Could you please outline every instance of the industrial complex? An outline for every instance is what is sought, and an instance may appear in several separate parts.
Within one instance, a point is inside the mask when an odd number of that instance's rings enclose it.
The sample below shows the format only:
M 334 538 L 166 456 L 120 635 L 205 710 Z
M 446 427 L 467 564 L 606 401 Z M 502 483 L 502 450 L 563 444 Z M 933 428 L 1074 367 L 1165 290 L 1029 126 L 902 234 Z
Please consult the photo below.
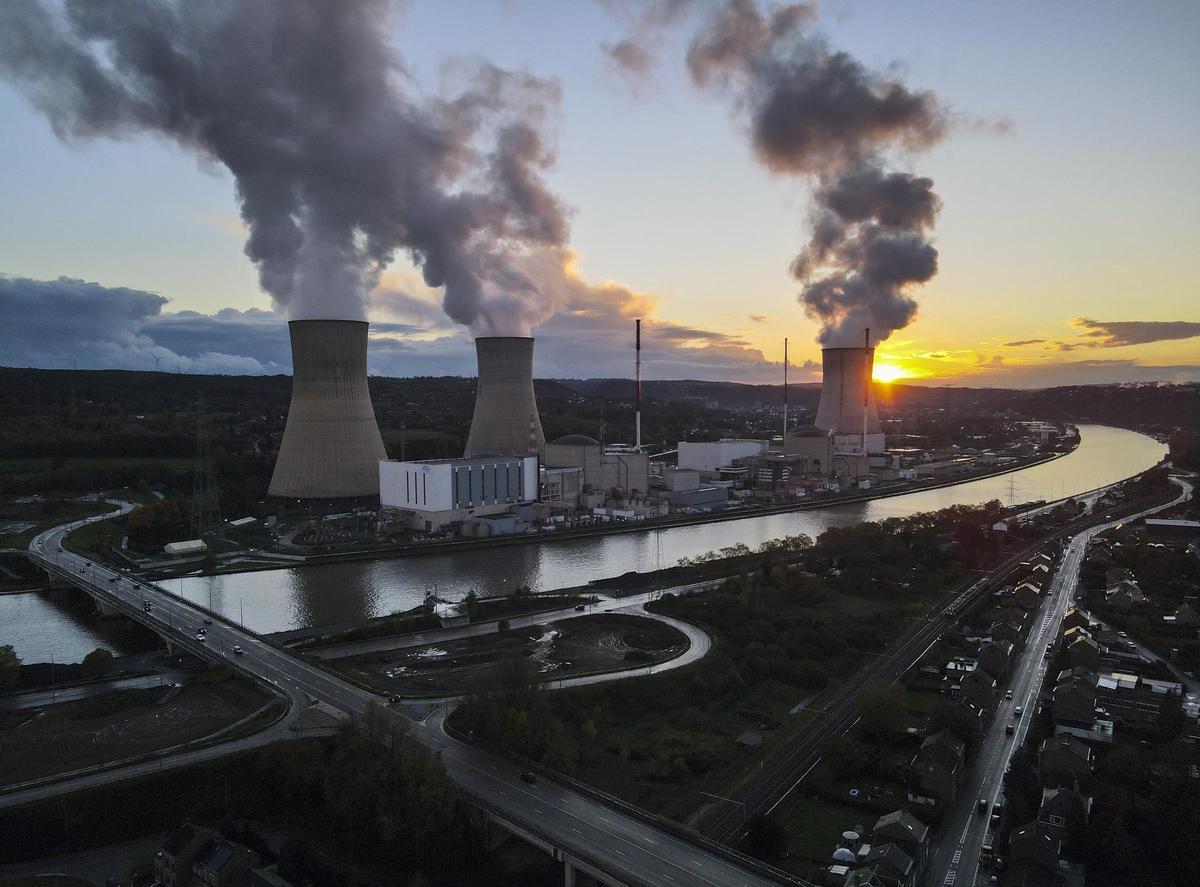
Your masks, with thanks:
M 785 407 L 778 433 L 757 438 L 678 442 L 674 449 L 657 445 L 653 452 L 641 442 L 641 327 L 635 325 L 634 443 L 609 443 L 575 432 L 546 441 L 533 387 L 533 337 L 477 337 L 478 379 L 473 416 L 464 452 L 459 457 L 389 461 L 376 423 L 366 383 L 366 322 L 310 320 L 290 324 L 295 370 L 291 408 L 270 490 L 283 509 L 326 518 L 303 538 L 328 541 L 340 536 L 331 520 L 353 518 L 356 535 L 364 530 L 379 539 L 418 541 L 445 538 L 484 538 L 714 512 L 755 504 L 784 504 L 813 496 L 862 491 L 914 479 L 937 479 L 969 468 L 1003 464 L 1008 457 L 992 453 L 934 452 L 888 447 L 871 383 L 874 355 L 868 330 L 862 347 L 828 347 L 823 350 L 823 376 L 819 405 L 810 424 L 787 418 L 785 357 Z

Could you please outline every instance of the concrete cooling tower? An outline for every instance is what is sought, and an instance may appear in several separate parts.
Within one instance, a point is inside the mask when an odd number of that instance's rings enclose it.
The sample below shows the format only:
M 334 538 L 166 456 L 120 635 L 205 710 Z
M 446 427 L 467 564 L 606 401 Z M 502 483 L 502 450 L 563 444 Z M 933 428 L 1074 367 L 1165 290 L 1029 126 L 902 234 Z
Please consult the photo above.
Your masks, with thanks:
M 379 461 L 387 457 L 368 391 L 366 368 L 368 322 L 335 320 L 298 320 L 289 323 L 293 363 L 293 388 L 286 426 L 267 495 L 284 499 L 319 500 L 377 499 L 379 494 Z
M 544 451 L 545 441 L 534 394 L 532 368 L 534 339 L 529 337 L 478 337 L 476 341 L 478 364 L 478 384 L 473 417 L 464 455 L 470 457 L 485 455 L 539 455 Z
M 818 429 L 834 432 L 835 448 L 842 452 L 864 452 L 873 453 L 884 452 L 884 440 L 877 412 L 873 387 L 870 383 L 872 373 L 874 349 L 863 347 L 832 347 L 823 349 L 823 375 L 821 395 L 815 425 Z

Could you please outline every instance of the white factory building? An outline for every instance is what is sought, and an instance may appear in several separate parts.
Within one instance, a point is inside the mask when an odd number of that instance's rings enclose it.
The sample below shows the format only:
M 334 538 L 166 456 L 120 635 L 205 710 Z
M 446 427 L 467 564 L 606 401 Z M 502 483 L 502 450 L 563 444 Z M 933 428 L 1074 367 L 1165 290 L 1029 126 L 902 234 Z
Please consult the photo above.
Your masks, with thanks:
M 726 438 L 715 442 L 678 442 L 678 455 L 677 464 L 680 469 L 689 469 L 704 472 L 714 472 L 733 466 L 738 459 L 753 457 L 765 454 L 768 448 L 768 441 L 764 440 Z
M 379 461 L 380 504 L 382 508 L 399 515 L 408 529 L 434 533 L 447 525 L 507 512 L 515 506 L 530 503 L 538 498 L 538 461 L 536 456 L 511 456 L 505 455 L 419 461 Z

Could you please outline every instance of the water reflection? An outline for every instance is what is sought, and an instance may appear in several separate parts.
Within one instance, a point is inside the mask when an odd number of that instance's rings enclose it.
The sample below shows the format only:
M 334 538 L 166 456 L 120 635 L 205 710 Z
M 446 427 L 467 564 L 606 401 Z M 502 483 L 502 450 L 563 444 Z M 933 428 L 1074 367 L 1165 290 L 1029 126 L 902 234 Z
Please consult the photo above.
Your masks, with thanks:
M 816 510 L 645 532 L 404 558 L 352 562 L 184 580 L 181 587 L 188 598 L 207 605 L 211 590 L 213 608 L 236 620 L 243 610 L 246 624 L 262 632 L 349 621 L 416 606 L 428 590 L 458 600 L 473 589 L 482 594 L 500 593 L 525 583 L 538 590 L 577 585 L 634 570 L 648 570 L 674 565 L 678 559 L 741 543 L 754 547 L 767 540 L 803 532 L 814 537 L 830 527 L 997 499 L 1007 502 L 1011 492 L 1016 502 L 1075 494 L 1154 466 L 1166 452 L 1166 446 L 1135 432 L 1099 426 L 1081 426 L 1081 446 L 1069 456 L 1021 471 L 942 489 Z M 175 592 L 180 588 L 174 581 L 166 586 Z

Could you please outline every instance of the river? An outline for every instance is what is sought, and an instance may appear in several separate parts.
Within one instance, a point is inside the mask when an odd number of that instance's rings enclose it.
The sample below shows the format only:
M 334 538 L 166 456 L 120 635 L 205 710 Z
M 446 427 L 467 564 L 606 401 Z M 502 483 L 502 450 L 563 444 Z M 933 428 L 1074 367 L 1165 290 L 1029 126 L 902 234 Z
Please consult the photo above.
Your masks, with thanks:
M 955 504 L 976 504 L 995 499 L 1008 502 L 1011 480 L 1015 502 L 1049 499 L 1080 493 L 1135 474 L 1155 465 L 1166 454 L 1167 446 L 1136 432 L 1103 426 L 1082 425 L 1080 446 L 1070 455 L 1030 468 L 953 486 L 853 504 L 658 530 L 401 558 L 349 561 L 322 565 L 206 577 L 194 577 L 163 583 L 164 587 L 262 632 L 352 621 L 410 608 L 420 603 L 428 589 L 452 601 L 475 589 L 480 595 L 504 593 L 523 583 L 538 591 L 580 585 L 594 579 L 671 566 L 681 559 L 740 543 L 754 547 L 767 540 L 803 532 L 815 538 L 826 528 L 935 510 Z

